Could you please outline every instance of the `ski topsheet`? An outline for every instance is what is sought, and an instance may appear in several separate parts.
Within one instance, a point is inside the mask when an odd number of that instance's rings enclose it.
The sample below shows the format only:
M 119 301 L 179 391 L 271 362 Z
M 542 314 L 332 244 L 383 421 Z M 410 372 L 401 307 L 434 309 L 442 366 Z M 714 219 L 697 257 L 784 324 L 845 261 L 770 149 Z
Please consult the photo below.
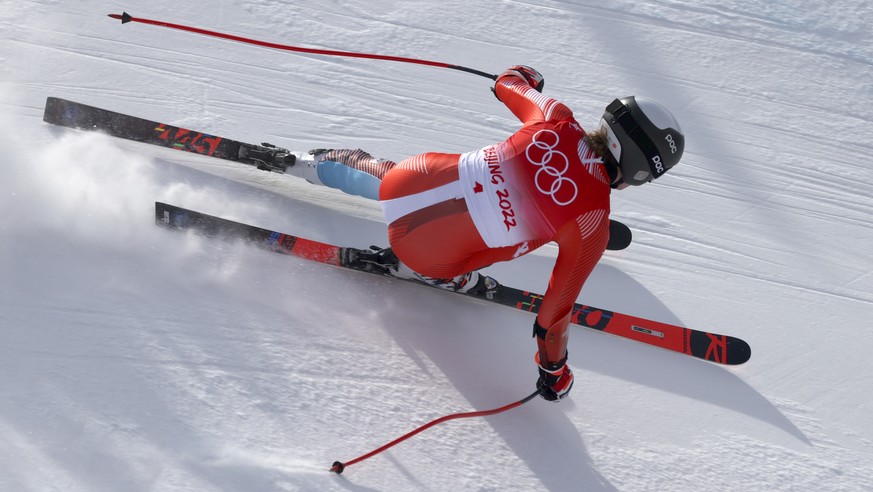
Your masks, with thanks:
M 111 111 L 55 97 L 47 97 L 43 120 L 54 125 L 77 129 L 102 132 L 116 137 L 198 154 L 257 166 L 259 169 L 284 173 L 286 169 L 294 164 L 295 158 L 289 151 L 266 143 L 258 145 L 243 142 Z
M 575 304 L 571 317 L 571 323 L 586 328 L 607 333 L 717 363 L 731 365 L 741 364 L 749 360 L 751 353 L 750 345 L 738 338 L 645 319 L 582 304 Z M 271 251 L 295 256 L 335 266 L 363 271 L 344 262 L 349 248 L 340 247 L 229 220 L 163 203 L 155 202 L 155 218 L 157 224 L 173 229 L 195 230 L 213 239 L 237 238 L 246 240 L 261 248 Z M 533 313 L 539 312 L 542 295 L 500 284 L 496 289 L 481 295 L 459 294 Z

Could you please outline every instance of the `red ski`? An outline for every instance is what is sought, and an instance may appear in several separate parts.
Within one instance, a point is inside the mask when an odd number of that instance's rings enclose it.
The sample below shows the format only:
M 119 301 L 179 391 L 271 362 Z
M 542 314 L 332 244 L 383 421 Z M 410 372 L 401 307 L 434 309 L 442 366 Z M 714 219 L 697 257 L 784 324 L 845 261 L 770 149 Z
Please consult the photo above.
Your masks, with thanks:
M 746 342 L 738 338 L 650 320 L 582 304 L 575 304 L 570 322 L 577 325 L 721 364 L 736 365 L 748 361 L 751 355 L 751 348 Z M 156 201 L 156 223 L 172 229 L 190 229 L 215 238 L 239 238 L 247 240 L 264 249 L 284 254 L 292 255 L 335 266 L 386 276 L 385 269 L 371 268 L 372 263 L 363 264 L 349 260 L 367 252 L 367 250 L 336 246 L 225 219 L 162 203 Z M 542 295 L 503 285 L 499 285 L 482 294 L 459 294 L 533 313 L 539 312 Z

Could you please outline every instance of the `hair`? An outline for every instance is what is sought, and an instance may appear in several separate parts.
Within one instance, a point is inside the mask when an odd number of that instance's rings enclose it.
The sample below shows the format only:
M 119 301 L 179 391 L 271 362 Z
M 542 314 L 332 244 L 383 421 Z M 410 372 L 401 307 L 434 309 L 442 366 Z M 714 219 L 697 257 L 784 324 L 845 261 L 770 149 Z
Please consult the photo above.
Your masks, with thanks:
M 605 128 L 601 127 L 596 130 L 587 134 L 585 138 L 589 147 L 606 163 L 610 155 L 608 147 L 607 132 Z

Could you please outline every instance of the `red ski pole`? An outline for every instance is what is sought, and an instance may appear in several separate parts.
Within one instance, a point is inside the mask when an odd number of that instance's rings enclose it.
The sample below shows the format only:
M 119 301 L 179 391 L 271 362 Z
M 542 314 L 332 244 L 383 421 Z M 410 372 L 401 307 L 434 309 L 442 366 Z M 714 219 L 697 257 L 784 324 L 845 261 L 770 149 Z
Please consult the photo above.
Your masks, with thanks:
M 457 70 L 496 80 L 496 75 L 466 67 L 434 61 L 402 57 L 341 51 L 307 48 L 280 44 L 252 39 L 234 35 L 189 26 L 142 18 L 135 18 L 125 12 L 121 14 L 108 14 L 110 18 L 122 20 L 122 24 L 136 22 L 185 31 L 269 48 L 288 51 L 324 55 L 375 59 L 418 64 Z
M 538 390 L 521 400 L 505 406 L 491 410 L 452 414 L 434 420 L 370 452 L 352 460 L 345 462 L 335 461 L 329 471 L 340 474 L 349 466 L 367 459 L 380 453 L 396 445 L 431 427 L 447 421 L 461 418 L 482 417 L 501 413 L 517 407 L 529 401 L 539 394 L 541 390 Z

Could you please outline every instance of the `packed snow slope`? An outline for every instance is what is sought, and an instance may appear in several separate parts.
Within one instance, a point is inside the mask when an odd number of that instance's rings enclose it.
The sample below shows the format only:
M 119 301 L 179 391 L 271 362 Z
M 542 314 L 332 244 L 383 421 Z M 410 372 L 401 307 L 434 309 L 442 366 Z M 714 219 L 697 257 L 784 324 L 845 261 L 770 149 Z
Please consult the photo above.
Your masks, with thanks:
M 5 0 L 0 15 L 0 491 L 544 490 L 567 491 L 873 490 L 873 380 L 871 376 L 873 285 L 873 143 L 873 5 L 859 0 L 824 2 L 721 1 L 387 0 L 139 2 Z M 547 94 L 567 103 L 590 129 L 612 98 L 633 94 L 655 98 L 674 110 L 687 135 L 683 164 L 654 184 L 613 194 L 613 216 L 633 227 L 636 241 L 627 251 L 606 254 L 578 299 L 599 307 L 742 337 L 754 348 L 750 363 L 730 369 L 594 332 L 573 329 L 569 351 L 577 382 L 569 400 L 554 405 L 538 399 L 502 415 L 442 424 L 337 476 L 326 471 L 334 460 L 350 460 L 442 414 L 498 407 L 530 394 L 536 378 L 530 315 L 230 243 L 216 245 L 153 226 L 155 199 L 332 243 L 359 246 L 386 243 L 386 227 L 375 203 L 231 163 L 45 125 L 41 119 L 46 96 L 56 96 L 225 136 L 302 150 L 318 147 L 359 147 L 384 158 L 399 159 L 426 151 L 464 152 L 503 140 L 519 125 L 490 93 L 490 80 L 463 72 L 392 62 L 296 54 L 108 19 L 121 12 L 280 43 L 431 59 L 495 73 L 521 62 L 544 72 Z M 488 271 L 506 284 L 543 292 L 557 249 L 551 246 Z

